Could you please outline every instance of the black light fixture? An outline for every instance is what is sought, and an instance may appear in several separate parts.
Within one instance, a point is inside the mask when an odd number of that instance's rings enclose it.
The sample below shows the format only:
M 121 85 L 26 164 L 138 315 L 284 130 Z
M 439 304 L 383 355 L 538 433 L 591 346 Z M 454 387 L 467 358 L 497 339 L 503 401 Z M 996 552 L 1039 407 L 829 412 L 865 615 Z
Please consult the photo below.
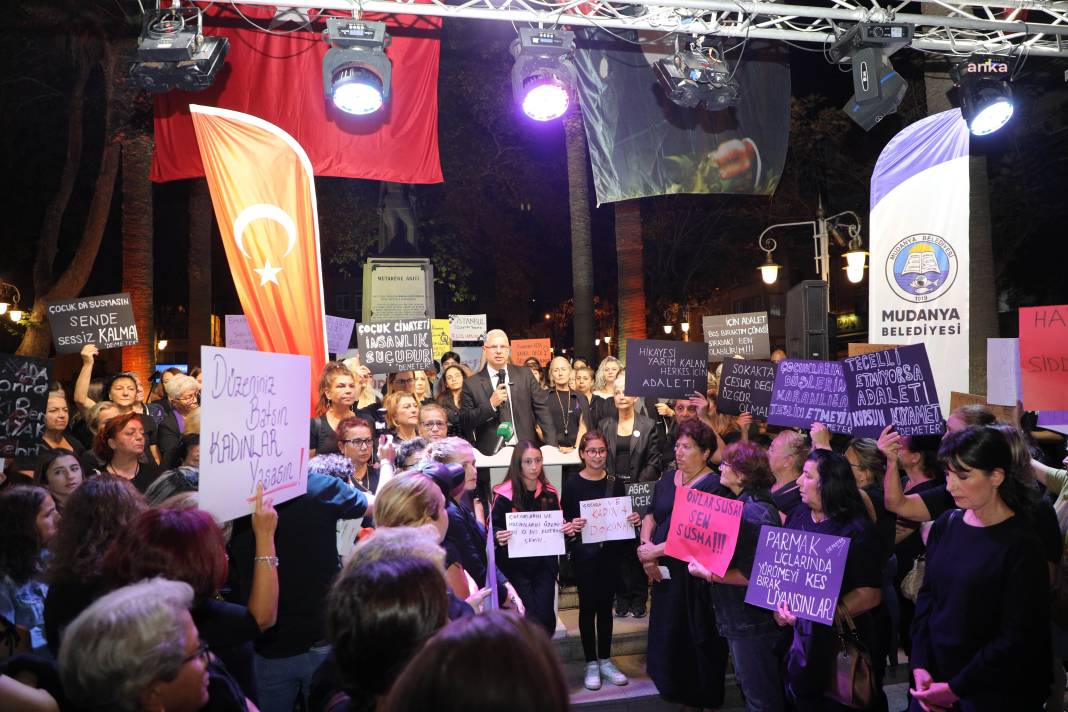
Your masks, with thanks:
M 717 111 L 737 105 L 741 98 L 740 85 L 723 59 L 720 48 L 702 46 L 703 38 L 699 38 L 687 48 L 678 50 L 672 57 L 659 60 L 654 65 L 653 69 L 659 83 L 666 95 L 673 103 L 688 108 L 693 108 L 703 104 L 708 111 Z
M 224 63 L 224 58 L 230 48 L 228 38 L 205 35 L 203 31 L 203 13 L 196 7 L 175 7 L 146 12 L 136 52 L 136 60 L 130 67 L 130 77 L 135 86 L 153 93 L 167 92 L 175 88 L 186 91 L 202 91 L 211 85 Z
M 962 114 L 972 134 L 979 136 L 987 135 L 998 130 L 1010 120 L 1015 110 L 1011 86 L 1012 66 L 1010 57 L 975 54 L 952 67 L 952 78 L 958 87 Z
M 537 121 L 549 121 L 563 116 L 569 107 L 574 94 L 577 76 L 571 57 L 574 50 L 574 33 L 569 30 L 520 27 L 519 37 L 510 44 L 510 52 L 515 59 L 511 75 L 514 99 L 526 116 Z
M 892 54 L 910 43 L 914 34 L 914 25 L 899 23 L 873 23 L 861 22 L 851 28 L 830 47 L 829 54 L 835 63 L 842 64 L 851 64 L 854 89 L 854 94 L 843 108 L 846 114 L 864 130 L 869 130 L 886 116 L 896 111 L 908 88 L 907 82 L 894 69 L 889 59 Z
M 327 19 L 327 27 L 323 34 L 323 39 L 330 47 L 323 60 L 324 93 L 340 111 L 355 115 L 367 115 L 375 113 L 389 100 L 392 64 L 385 52 L 391 41 L 385 23 L 354 19 L 333 17 Z

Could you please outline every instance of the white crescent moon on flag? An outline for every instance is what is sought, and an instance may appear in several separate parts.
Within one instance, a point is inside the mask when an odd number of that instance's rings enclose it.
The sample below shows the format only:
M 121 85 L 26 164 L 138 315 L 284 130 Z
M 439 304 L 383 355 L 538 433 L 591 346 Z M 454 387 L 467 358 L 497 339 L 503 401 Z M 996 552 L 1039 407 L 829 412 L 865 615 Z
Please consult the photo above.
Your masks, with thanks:
M 270 204 L 255 204 L 243 209 L 234 222 L 233 229 L 236 242 L 239 249 L 245 257 L 250 257 L 243 244 L 243 234 L 248 225 L 252 222 L 259 219 L 266 219 L 275 221 L 285 229 L 288 237 L 287 247 L 283 257 L 288 256 L 294 247 L 297 239 L 295 222 L 290 215 L 276 205 Z

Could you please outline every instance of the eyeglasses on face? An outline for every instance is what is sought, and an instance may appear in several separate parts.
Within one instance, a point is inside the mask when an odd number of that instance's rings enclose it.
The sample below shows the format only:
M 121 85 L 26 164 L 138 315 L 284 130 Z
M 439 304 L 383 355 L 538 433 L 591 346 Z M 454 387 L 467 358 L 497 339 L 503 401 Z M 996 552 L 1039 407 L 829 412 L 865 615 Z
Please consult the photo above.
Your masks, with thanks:
M 602 455 L 606 455 L 608 451 L 604 448 L 592 449 L 593 448 L 584 450 L 587 455 L 598 456 Z
M 197 649 L 191 654 L 183 658 L 182 664 L 184 665 L 197 659 L 202 658 L 206 660 L 211 651 L 209 645 L 205 642 L 202 639 Z
M 373 438 L 353 438 L 351 439 L 346 439 L 339 441 L 343 444 L 354 445 L 357 447 L 370 447 L 373 442 Z
M 404 385 L 414 383 L 414 378 L 397 378 L 392 382 L 395 384 Z
M 447 427 L 447 423 L 443 421 L 433 420 L 435 421 L 425 421 L 421 423 L 422 427 L 429 429 L 442 429 Z

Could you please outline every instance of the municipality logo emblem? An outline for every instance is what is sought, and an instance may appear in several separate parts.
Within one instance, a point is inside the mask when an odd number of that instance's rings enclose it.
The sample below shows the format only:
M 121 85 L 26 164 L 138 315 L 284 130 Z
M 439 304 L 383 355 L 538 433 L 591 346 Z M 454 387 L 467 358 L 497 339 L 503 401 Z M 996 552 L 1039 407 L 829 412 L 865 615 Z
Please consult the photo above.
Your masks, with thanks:
M 932 301 L 949 290 L 957 276 L 958 262 L 955 251 L 945 239 L 932 234 L 915 234 L 902 239 L 891 249 L 887 259 L 885 271 L 887 282 L 895 293 L 904 300 L 919 303 Z

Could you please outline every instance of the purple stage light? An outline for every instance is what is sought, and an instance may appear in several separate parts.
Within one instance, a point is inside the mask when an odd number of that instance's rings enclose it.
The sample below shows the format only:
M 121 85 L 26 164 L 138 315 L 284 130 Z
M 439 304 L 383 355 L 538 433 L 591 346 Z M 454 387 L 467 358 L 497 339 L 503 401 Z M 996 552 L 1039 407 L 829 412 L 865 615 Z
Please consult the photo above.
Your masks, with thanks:
M 547 78 L 531 82 L 522 101 L 522 110 L 529 118 L 539 121 L 548 121 L 556 119 L 564 115 L 569 107 L 570 99 L 566 87 L 551 78 Z

